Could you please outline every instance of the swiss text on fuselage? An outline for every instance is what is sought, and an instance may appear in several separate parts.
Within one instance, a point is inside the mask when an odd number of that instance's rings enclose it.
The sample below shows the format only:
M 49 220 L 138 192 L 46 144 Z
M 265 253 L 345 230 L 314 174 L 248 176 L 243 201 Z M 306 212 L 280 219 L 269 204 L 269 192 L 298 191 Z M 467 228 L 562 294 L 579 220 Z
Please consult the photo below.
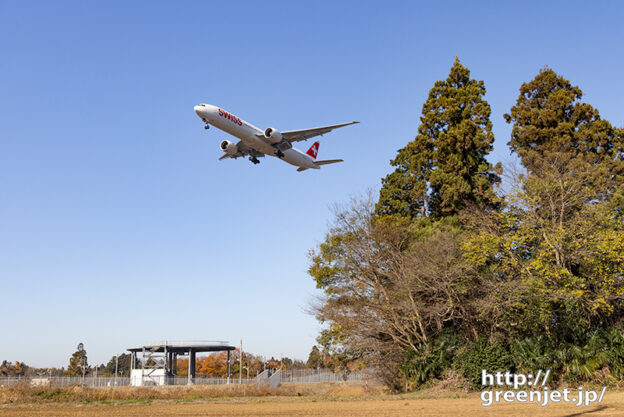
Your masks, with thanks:
M 242 122 L 241 119 L 219 108 L 218 111 L 220 116 L 232 121 L 240 126 L 242 126 Z

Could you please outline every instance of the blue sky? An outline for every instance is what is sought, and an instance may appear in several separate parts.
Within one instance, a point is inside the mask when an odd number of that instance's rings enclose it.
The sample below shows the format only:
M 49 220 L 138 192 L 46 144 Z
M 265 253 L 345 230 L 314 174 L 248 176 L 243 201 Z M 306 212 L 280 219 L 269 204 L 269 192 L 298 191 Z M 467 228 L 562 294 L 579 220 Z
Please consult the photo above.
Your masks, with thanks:
M 415 136 L 423 101 L 436 80 L 445 78 L 456 55 L 486 85 L 496 140 L 491 161 L 511 161 L 507 145 L 510 129 L 501 116 L 516 102 L 519 86 L 547 65 L 582 88 L 585 98 L 616 126 L 624 126 L 624 93 L 621 18 L 624 8 L 617 2 L 526 2 L 522 6 L 492 2 L 193 2 L 4 2 L 0 2 L 0 298 L 0 359 L 19 360 L 35 366 L 64 366 L 79 342 L 84 342 L 91 362 L 103 362 L 128 347 L 159 339 L 244 340 L 245 349 L 258 354 L 306 358 L 321 325 L 304 311 L 317 290 L 307 273 L 307 252 L 323 239 L 331 214 L 329 207 L 379 184 L 397 150 Z M 302 173 L 270 157 L 255 166 L 245 160 L 218 162 L 218 143 L 229 136 L 214 129 L 205 132 L 192 107 L 201 102 L 219 105 L 257 126 L 289 130 L 359 120 L 361 124 L 337 131 L 321 139 L 319 159 L 345 158 L 345 163 Z

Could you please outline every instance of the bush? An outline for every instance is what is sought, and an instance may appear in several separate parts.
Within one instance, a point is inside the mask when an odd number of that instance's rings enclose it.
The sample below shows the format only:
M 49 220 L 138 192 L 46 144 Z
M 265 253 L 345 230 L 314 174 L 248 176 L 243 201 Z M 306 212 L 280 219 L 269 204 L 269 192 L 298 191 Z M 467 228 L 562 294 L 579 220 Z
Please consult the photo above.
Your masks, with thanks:
M 506 345 L 500 344 L 489 344 L 485 338 L 483 338 L 458 350 L 458 354 L 455 358 L 454 367 L 466 378 L 470 381 L 475 389 L 484 389 L 481 384 L 482 370 L 485 370 L 490 373 L 510 371 L 512 372 L 515 368 L 512 358 Z
M 417 351 L 411 350 L 406 353 L 405 361 L 401 367 L 401 370 L 407 379 L 418 384 L 422 384 L 433 378 L 439 378 L 452 366 L 455 353 L 462 342 L 460 338 L 455 335 L 449 334 L 444 334 L 424 345 Z

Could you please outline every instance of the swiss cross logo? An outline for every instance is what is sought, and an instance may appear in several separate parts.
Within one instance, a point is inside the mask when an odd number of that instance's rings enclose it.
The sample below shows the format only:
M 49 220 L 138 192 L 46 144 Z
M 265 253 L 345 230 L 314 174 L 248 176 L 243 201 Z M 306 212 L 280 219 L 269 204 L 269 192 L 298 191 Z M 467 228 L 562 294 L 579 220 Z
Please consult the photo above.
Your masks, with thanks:
M 306 154 L 312 157 L 312 158 L 316 159 L 318 152 L 319 146 L 319 142 L 315 142 L 309 149 Z

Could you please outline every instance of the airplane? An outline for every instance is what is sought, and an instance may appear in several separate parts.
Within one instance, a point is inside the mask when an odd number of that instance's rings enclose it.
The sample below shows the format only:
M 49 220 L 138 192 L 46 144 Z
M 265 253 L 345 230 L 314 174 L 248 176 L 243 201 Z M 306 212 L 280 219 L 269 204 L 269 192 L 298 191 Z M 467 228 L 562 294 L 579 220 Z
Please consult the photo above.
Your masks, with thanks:
M 293 147 L 291 143 L 305 140 L 322 135 L 338 128 L 359 123 L 355 120 L 354 122 L 308 129 L 281 132 L 272 127 L 262 130 L 218 107 L 208 104 L 199 104 L 194 107 L 195 112 L 205 124 L 205 129 L 209 129 L 211 125 L 241 140 L 236 143 L 226 140 L 221 142 L 220 149 L 225 153 L 219 160 L 249 156 L 249 160 L 254 164 L 259 164 L 258 158 L 268 155 L 281 159 L 290 164 L 298 167 L 297 171 L 301 172 L 310 169 L 320 169 L 320 166 L 341 162 L 342 159 L 316 161 L 320 142 L 315 142 L 306 153 Z

